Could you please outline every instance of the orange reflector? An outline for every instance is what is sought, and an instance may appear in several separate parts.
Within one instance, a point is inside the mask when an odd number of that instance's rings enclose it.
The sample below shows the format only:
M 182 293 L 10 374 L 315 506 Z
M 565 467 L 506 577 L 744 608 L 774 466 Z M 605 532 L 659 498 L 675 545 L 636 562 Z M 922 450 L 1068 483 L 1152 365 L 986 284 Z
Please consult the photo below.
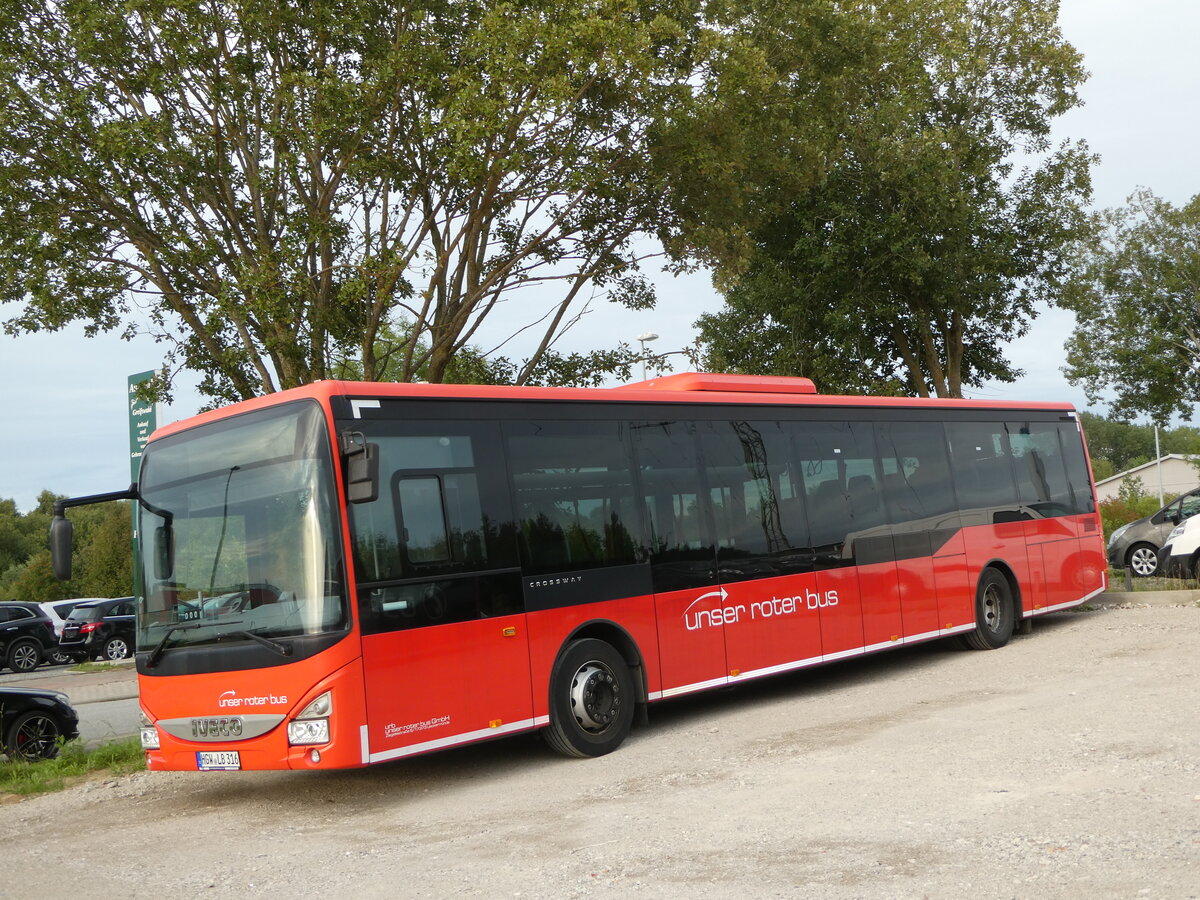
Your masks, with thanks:
M 515 637 L 517 632 L 515 626 L 509 626 L 502 629 L 502 635 L 506 637 Z
M 491 720 L 489 724 L 489 728 L 499 728 L 502 724 L 502 719 L 497 719 L 495 720 Z
M 739 675 L 741 670 L 737 669 L 734 669 L 730 670 L 730 677 L 735 677 Z
M 890 640 L 894 642 L 900 640 L 900 636 L 898 635 L 892 635 Z

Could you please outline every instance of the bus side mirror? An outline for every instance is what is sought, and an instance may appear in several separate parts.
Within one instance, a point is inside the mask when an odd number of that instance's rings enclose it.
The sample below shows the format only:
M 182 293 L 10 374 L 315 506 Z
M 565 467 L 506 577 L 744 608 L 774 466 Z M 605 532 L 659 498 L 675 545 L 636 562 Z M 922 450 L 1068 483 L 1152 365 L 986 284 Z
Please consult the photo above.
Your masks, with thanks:
M 168 579 L 173 571 L 174 532 L 170 525 L 155 527 L 153 545 L 155 578 L 159 581 L 164 581 Z
M 378 445 L 366 442 L 364 436 L 357 432 L 346 432 L 342 434 L 343 445 L 342 449 L 346 462 L 347 500 L 351 503 L 359 503 L 372 502 L 379 498 L 379 472 Z
M 50 529 L 50 545 L 52 560 L 53 574 L 58 581 L 68 581 L 72 575 L 73 524 L 60 512 L 53 517 Z

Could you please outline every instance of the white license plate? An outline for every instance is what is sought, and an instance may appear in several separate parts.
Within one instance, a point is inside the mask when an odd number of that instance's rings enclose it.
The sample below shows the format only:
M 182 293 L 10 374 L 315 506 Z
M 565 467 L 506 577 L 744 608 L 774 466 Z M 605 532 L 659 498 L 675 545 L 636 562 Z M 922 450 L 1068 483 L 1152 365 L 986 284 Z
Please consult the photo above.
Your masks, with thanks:
M 202 751 L 196 753 L 198 766 L 200 771 L 219 770 L 240 770 L 240 755 L 238 751 Z

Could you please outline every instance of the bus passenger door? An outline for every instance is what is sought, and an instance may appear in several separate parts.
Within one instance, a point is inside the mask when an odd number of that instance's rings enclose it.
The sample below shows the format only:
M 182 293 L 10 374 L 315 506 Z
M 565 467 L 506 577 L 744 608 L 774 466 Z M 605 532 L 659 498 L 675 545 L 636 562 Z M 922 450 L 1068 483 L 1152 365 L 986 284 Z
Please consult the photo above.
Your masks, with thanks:
M 520 608 L 521 592 L 519 575 L 512 572 L 364 590 L 360 605 L 377 633 L 363 635 L 363 661 L 368 723 L 368 747 L 372 756 L 385 759 L 444 747 L 532 727 L 532 696 L 525 614 L 505 611 Z
M 512 508 L 497 421 L 419 418 L 426 407 L 398 401 L 359 406 L 346 434 L 360 436 L 379 458 L 378 496 L 349 506 L 367 708 L 366 761 L 377 761 L 533 727 L 528 638 Z

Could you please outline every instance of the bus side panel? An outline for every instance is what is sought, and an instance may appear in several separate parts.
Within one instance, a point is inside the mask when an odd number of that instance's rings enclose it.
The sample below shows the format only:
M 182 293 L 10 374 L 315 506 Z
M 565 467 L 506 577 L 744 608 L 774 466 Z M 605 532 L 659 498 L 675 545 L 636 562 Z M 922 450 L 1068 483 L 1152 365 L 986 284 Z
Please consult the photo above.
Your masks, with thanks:
M 618 626 L 636 645 L 646 677 L 648 692 L 654 694 L 661 690 L 659 655 L 653 601 L 648 595 L 619 600 L 561 607 L 527 614 L 530 648 L 530 666 L 533 688 L 533 712 L 535 719 L 542 723 L 549 716 L 550 686 L 554 664 L 562 648 L 576 631 L 589 623 L 610 622 Z
M 940 622 L 934 560 L 930 555 L 898 559 L 897 566 L 900 606 L 902 613 L 904 636 L 910 638 L 935 634 L 940 628 Z
M 968 624 L 975 619 L 974 609 L 975 593 L 983 568 L 991 562 L 1001 563 L 1009 568 L 1015 577 L 1023 610 L 1032 608 L 1033 597 L 1037 596 L 1039 580 L 1040 558 L 1036 569 L 1031 568 L 1025 535 L 1024 523 L 1017 521 L 964 528 L 963 534 L 969 575 L 969 590 L 972 610 Z
M 831 629 L 825 630 L 827 618 L 823 617 L 823 634 L 827 639 L 825 652 L 827 656 L 852 647 L 865 646 L 869 648 L 891 642 L 898 642 L 905 634 L 905 624 L 899 600 L 899 588 L 896 563 L 889 562 L 861 565 L 857 567 L 861 623 L 861 629 L 855 637 L 853 617 L 849 611 L 836 606 L 837 616 L 829 616 Z
M 864 609 L 871 597 L 863 590 L 860 578 L 861 568 L 832 568 L 819 571 L 817 580 L 821 619 L 820 623 L 822 652 L 826 658 L 835 658 L 839 654 L 846 655 L 848 651 L 860 651 L 864 644 Z M 894 577 L 893 573 L 892 597 L 894 597 Z
M 942 629 L 949 629 L 971 624 L 974 620 L 974 587 L 969 577 L 965 538 L 960 529 L 939 548 L 933 558 L 933 568 L 937 594 L 939 621 Z
M 429 749 L 486 737 L 488 732 L 502 727 L 533 727 L 528 638 L 524 615 L 509 615 L 438 626 L 430 626 L 363 636 L 362 641 L 367 704 L 368 746 L 373 757 L 416 745 L 429 745 Z
M 703 587 L 655 594 L 662 691 L 665 695 L 687 692 L 726 683 L 728 677 L 724 623 L 746 613 L 747 604 L 729 598 L 729 592 L 719 587 Z
M 1026 535 L 1030 564 L 1034 577 L 1033 581 L 1040 589 L 1036 597 L 1026 598 L 1025 611 L 1036 610 L 1068 603 L 1079 598 L 1075 593 L 1073 570 L 1078 564 L 1079 550 L 1078 540 L 1069 521 L 1062 518 L 1051 518 L 1026 522 Z
M 821 617 L 826 611 L 818 605 L 821 601 L 816 574 L 806 574 L 724 584 L 728 597 L 726 603 L 737 607 L 736 621 L 725 625 L 726 654 L 730 673 L 746 674 L 765 669 L 790 667 L 819 662 L 822 654 Z
M 1077 567 L 1073 573 L 1077 597 L 1082 598 L 1106 588 L 1107 564 L 1106 551 L 1097 515 L 1088 515 L 1079 518 L 1077 522 L 1080 550 Z

